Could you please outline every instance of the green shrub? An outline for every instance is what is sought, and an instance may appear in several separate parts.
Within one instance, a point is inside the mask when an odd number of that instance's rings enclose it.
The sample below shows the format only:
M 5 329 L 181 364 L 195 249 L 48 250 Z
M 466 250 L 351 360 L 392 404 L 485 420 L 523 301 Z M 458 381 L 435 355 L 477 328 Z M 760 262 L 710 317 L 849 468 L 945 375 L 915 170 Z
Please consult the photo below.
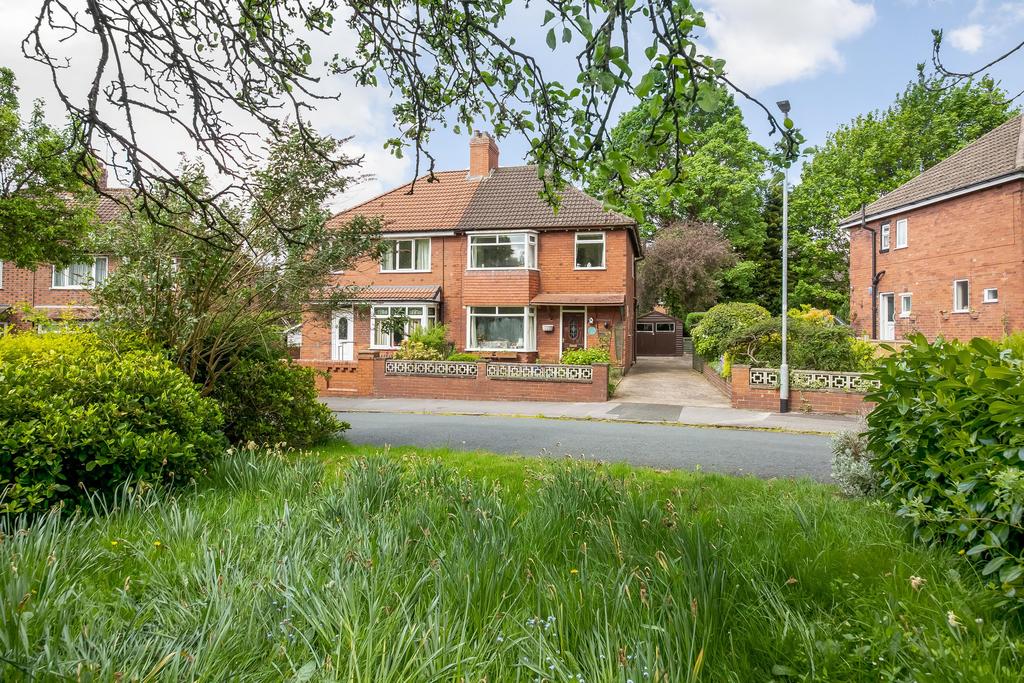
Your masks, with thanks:
M 916 537 L 927 542 L 945 541 L 959 546 L 963 553 L 984 563 L 980 572 L 1007 595 L 1020 599 L 1024 588 L 1024 367 L 1022 356 L 982 338 L 966 344 L 939 340 L 930 345 L 922 335 L 914 335 L 900 353 L 880 360 L 874 376 L 882 386 L 867 397 L 878 404 L 868 418 L 868 445 L 874 455 L 873 466 L 881 473 L 887 493 L 900 504 L 898 513 L 914 521 Z
M 418 327 L 412 330 L 406 339 L 411 343 L 417 343 L 437 353 L 442 359 L 446 357 L 454 351 L 454 344 L 448 340 L 448 336 L 449 330 L 447 325 L 441 324 L 435 324 L 424 327 Z
M 0 336 L 0 489 L 7 489 L 0 501 L 0 513 L 42 510 L 62 500 L 78 503 L 88 494 L 107 494 L 126 481 L 152 483 L 187 480 L 223 451 L 222 417 L 215 401 L 202 397 L 190 379 L 167 358 L 129 337 L 119 345 L 89 332 L 72 330 L 47 334 L 26 333 Z
M 870 451 L 868 450 L 866 437 L 861 429 L 843 431 L 835 435 L 831 441 L 832 454 L 831 473 L 838 487 L 845 495 L 853 497 L 872 497 L 881 494 L 881 478 L 877 471 L 872 468 Z
M 716 360 L 728 349 L 726 343 L 732 335 L 754 323 L 771 318 L 769 312 L 758 304 L 744 303 L 726 303 L 717 305 L 710 309 L 691 332 L 694 342 L 695 352 L 710 362 Z
M 607 349 L 601 348 L 589 348 L 587 349 L 580 349 L 568 350 L 563 353 L 561 357 L 561 363 L 569 365 L 589 365 L 603 363 L 610 363 L 610 355 Z
M 474 353 L 456 352 L 448 355 L 447 359 L 445 360 L 459 362 L 477 362 L 481 360 L 480 356 Z
M 854 344 L 856 340 L 849 328 L 791 317 L 788 322 L 788 361 L 791 368 L 833 371 L 859 371 L 863 369 L 863 348 Z M 781 317 L 755 323 L 734 333 L 727 341 L 725 345 L 732 362 L 757 367 L 779 367 L 781 363 Z
M 692 336 L 693 331 L 706 314 L 706 312 L 693 312 L 686 315 L 684 320 L 686 333 Z
M 332 436 L 349 428 L 348 424 L 338 420 L 330 409 L 319 401 L 315 380 L 315 371 L 272 353 L 253 352 L 250 356 L 240 360 L 214 381 L 212 395 L 220 404 L 225 420 L 224 431 L 230 441 L 236 444 L 284 444 L 291 447 L 300 448 L 322 443 Z
M 398 349 L 394 352 L 393 357 L 397 359 L 408 360 L 442 360 L 446 357 L 442 352 L 425 344 L 421 341 L 418 341 L 407 338 L 402 341 Z

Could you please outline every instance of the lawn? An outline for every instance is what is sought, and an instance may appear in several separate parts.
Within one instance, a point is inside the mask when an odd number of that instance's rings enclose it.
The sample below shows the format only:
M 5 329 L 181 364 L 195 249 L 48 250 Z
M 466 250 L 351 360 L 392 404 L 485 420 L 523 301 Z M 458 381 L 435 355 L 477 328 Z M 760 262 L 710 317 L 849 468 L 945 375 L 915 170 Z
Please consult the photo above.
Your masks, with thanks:
M 123 491 L 117 503 L 77 516 L 3 524 L 0 680 L 202 680 L 489 681 L 767 681 L 826 680 L 1021 681 L 1024 656 L 1020 619 L 997 605 L 998 595 L 985 590 L 968 562 L 953 552 L 910 544 L 907 529 L 881 505 L 841 499 L 833 488 L 808 482 L 770 481 L 447 451 L 400 448 L 382 453 L 338 443 L 315 453 L 289 455 L 243 452 L 226 457 L 196 486 L 176 491 Z

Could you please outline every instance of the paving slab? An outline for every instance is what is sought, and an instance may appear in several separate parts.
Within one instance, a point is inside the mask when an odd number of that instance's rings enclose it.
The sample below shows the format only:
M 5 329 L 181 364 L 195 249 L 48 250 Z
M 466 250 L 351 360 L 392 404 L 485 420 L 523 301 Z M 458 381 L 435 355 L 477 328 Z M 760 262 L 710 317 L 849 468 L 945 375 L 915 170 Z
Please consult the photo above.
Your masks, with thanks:
M 639 357 L 629 372 L 617 385 L 614 397 L 615 402 L 666 404 L 682 406 L 729 407 L 729 400 L 700 373 L 693 370 L 690 355 L 663 357 Z

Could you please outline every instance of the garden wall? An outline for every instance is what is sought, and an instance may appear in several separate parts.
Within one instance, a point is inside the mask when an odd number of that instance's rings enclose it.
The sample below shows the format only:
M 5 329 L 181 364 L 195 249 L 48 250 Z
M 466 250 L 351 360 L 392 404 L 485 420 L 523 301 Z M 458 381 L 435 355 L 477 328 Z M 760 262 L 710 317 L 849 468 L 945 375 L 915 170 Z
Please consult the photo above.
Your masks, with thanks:
M 865 415 L 873 409 L 875 404 L 864 399 L 868 383 L 857 373 L 820 372 L 796 370 L 790 373 L 790 409 L 795 412 L 806 412 L 836 414 L 856 414 Z M 758 410 L 779 411 L 778 371 L 773 369 L 752 369 L 748 366 L 734 365 L 731 370 L 731 394 L 733 407 Z
M 317 380 L 320 396 L 351 396 L 385 398 L 428 398 L 439 399 L 574 402 L 600 402 L 608 400 L 608 364 L 586 366 L 488 362 L 410 361 L 379 357 L 372 352 L 360 352 L 358 362 L 314 361 L 300 361 L 305 365 L 324 372 Z

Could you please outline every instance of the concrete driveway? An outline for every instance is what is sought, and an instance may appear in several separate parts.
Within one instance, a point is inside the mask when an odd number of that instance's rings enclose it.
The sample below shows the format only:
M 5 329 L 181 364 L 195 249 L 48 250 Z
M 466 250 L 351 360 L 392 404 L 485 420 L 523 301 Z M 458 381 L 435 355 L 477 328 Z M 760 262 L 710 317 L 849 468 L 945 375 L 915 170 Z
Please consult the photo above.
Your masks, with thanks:
M 618 385 L 612 400 L 618 403 L 640 403 L 679 406 L 712 407 L 726 407 L 730 405 L 729 400 L 700 374 L 692 369 L 689 355 L 668 357 L 638 357 L 636 364 Z

